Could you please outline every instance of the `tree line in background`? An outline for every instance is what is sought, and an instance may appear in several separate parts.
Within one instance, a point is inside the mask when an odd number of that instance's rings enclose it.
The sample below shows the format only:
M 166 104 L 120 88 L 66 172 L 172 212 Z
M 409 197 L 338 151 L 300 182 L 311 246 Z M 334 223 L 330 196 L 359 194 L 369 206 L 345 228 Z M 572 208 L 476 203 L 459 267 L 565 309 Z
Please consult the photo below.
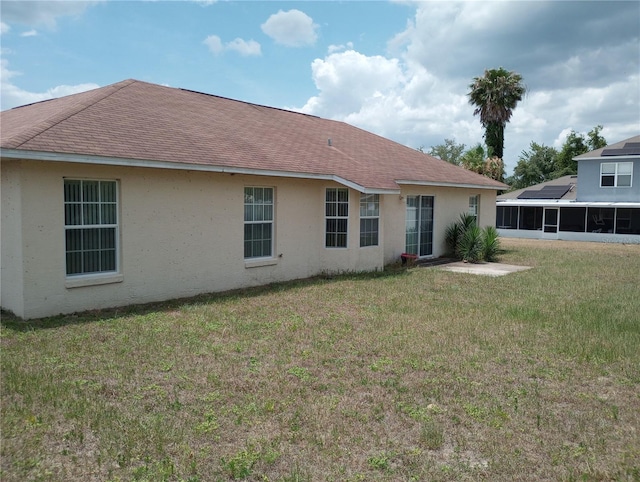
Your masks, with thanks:
M 503 157 L 505 128 L 517 104 L 527 92 L 521 74 L 501 68 L 486 70 L 483 76 L 475 77 L 469 87 L 469 103 L 475 106 L 474 115 L 478 115 L 485 130 L 484 136 L 486 148 L 480 143 L 466 150 L 465 144 L 458 144 L 452 139 L 445 139 L 444 144 L 431 147 L 428 154 L 478 173 L 506 183 L 514 190 L 523 188 L 563 176 L 577 173 L 577 162 L 572 159 L 581 154 L 606 146 L 606 140 L 600 134 L 603 127 L 599 125 L 593 128 L 586 137 L 572 130 L 559 151 L 554 148 L 531 141 L 530 149 L 522 152 L 513 174 L 505 179 Z M 420 151 L 425 152 L 421 146 Z
M 427 153 L 438 158 L 473 171 L 504 182 L 510 186 L 511 190 L 521 189 L 567 175 L 577 175 L 577 162 L 572 159 L 577 156 L 607 146 L 607 141 L 601 134 L 603 126 L 597 125 L 585 136 L 572 130 L 559 150 L 553 147 L 532 141 L 528 150 L 522 151 L 512 176 L 504 178 L 503 161 L 495 156 L 489 156 L 486 150 L 480 143 L 468 149 L 465 144 L 458 144 L 452 139 L 445 139 L 443 144 L 432 146 Z

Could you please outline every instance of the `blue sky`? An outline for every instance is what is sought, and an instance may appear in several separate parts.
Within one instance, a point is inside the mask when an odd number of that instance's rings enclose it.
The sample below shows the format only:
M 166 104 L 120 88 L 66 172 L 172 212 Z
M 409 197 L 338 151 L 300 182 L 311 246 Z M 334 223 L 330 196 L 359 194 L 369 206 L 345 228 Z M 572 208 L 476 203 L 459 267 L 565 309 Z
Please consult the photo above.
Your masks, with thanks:
M 1 35 L 1 109 L 103 86 L 129 78 L 199 91 L 255 103 L 295 110 L 344 121 L 415 148 L 433 146 L 451 138 L 470 147 L 482 140 L 482 128 L 467 100 L 468 84 L 486 68 L 504 67 L 521 73 L 530 92 L 517 108 L 505 134 L 505 161 L 509 172 L 531 141 L 559 147 L 570 129 L 585 133 L 600 123 L 609 143 L 640 134 L 640 2 L 556 1 L 459 2 L 363 1 L 287 2 L 213 1 L 94 1 L 14 2 L 1 0 L 0 7 Z

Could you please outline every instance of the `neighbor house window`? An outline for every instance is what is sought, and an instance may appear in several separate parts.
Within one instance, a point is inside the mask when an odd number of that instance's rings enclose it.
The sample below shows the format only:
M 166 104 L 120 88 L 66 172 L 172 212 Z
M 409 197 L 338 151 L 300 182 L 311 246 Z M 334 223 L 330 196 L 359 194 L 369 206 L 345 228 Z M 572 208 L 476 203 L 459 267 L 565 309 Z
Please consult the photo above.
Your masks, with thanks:
M 118 222 L 117 181 L 64 179 L 65 236 L 66 276 L 73 276 L 90 274 L 116 272 L 118 268 L 117 258 Z
M 600 187 L 631 187 L 632 183 L 633 166 L 633 162 L 611 162 L 609 163 L 601 163 L 601 180 Z
M 248 258 L 271 257 L 273 252 L 273 230 L 274 208 L 274 189 L 266 187 L 245 187 L 244 192 L 244 257 Z
M 327 188 L 325 202 L 325 223 L 326 227 L 325 244 L 326 247 L 347 247 L 349 195 L 347 188 Z
M 360 246 L 362 247 L 378 245 L 379 219 L 379 194 L 361 194 L 360 201 Z
M 476 224 L 478 223 L 479 203 L 479 197 L 480 196 L 476 195 L 474 196 L 470 196 L 469 199 L 469 211 L 468 209 L 469 214 L 473 217 L 476 222 Z

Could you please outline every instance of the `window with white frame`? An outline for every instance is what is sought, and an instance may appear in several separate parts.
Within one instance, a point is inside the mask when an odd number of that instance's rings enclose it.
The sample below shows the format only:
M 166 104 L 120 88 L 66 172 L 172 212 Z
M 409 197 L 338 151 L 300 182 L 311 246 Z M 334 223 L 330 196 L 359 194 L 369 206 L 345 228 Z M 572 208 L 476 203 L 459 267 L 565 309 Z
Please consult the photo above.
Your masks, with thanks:
M 337 247 L 342 248 L 347 247 L 349 204 L 349 193 L 347 188 L 327 188 L 325 202 L 325 247 Z
M 273 231 L 274 209 L 274 189 L 269 187 L 244 187 L 244 255 L 245 259 L 252 258 L 271 257 L 273 254 Z
M 118 203 L 117 182 L 113 180 L 90 180 L 64 179 L 65 240 L 66 276 L 76 276 L 90 274 L 109 273 L 118 272 Z
M 633 167 L 633 162 L 607 162 L 600 165 L 601 169 L 600 184 L 601 187 L 631 187 L 632 183 Z
M 476 196 L 470 196 L 469 199 L 469 208 L 468 212 L 475 220 L 477 225 L 478 221 L 479 207 L 479 195 L 474 195 Z
M 360 199 L 360 247 L 377 246 L 379 242 L 379 194 L 366 194 L 362 193 Z

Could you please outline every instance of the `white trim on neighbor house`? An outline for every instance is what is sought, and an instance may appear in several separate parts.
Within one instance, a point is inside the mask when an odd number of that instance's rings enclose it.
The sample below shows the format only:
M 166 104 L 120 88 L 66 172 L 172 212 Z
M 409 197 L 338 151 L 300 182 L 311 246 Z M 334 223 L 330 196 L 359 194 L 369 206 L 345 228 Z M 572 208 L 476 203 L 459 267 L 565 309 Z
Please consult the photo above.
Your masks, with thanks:
M 85 155 L 11 149 L 0 148 L 0 157 L 9 159 L 80 163 L 85 164 L 167 169 L 190 171 L 196 171 L 276 177 L 334 181 L 347 187 L 366 194 L 400 194 L 400 189 L 368 188 L 338 176 L 330 174 L 316 174 L 288 171 L 265 170 L 214 165 L 196 164 L 190 164 L 167 161 L 157 161 Z M 458 187 L 457 183 L 450 186 Z
M 579 161 L 596 161 L 607 162 L 608 159 L 610 159 L 614 162 L 616 162 L 612 160 L 623 160 L 623 161 L 630 160 L 637 160 L 639 155 L 624 155 L 604 156 L 600 155 L 595 157 L 583 157 L 577 156 L 575 159 Z
M 535 200 L 529 199 L 527 200 L 513 199 L 496 201 L 496 206 L 519 206 L 556 207 L 605 207 L 636 208 L 640 208 L 640 202 L 624 202 L 596 201 L 591 202 L 587 201 L 561 200 Z

